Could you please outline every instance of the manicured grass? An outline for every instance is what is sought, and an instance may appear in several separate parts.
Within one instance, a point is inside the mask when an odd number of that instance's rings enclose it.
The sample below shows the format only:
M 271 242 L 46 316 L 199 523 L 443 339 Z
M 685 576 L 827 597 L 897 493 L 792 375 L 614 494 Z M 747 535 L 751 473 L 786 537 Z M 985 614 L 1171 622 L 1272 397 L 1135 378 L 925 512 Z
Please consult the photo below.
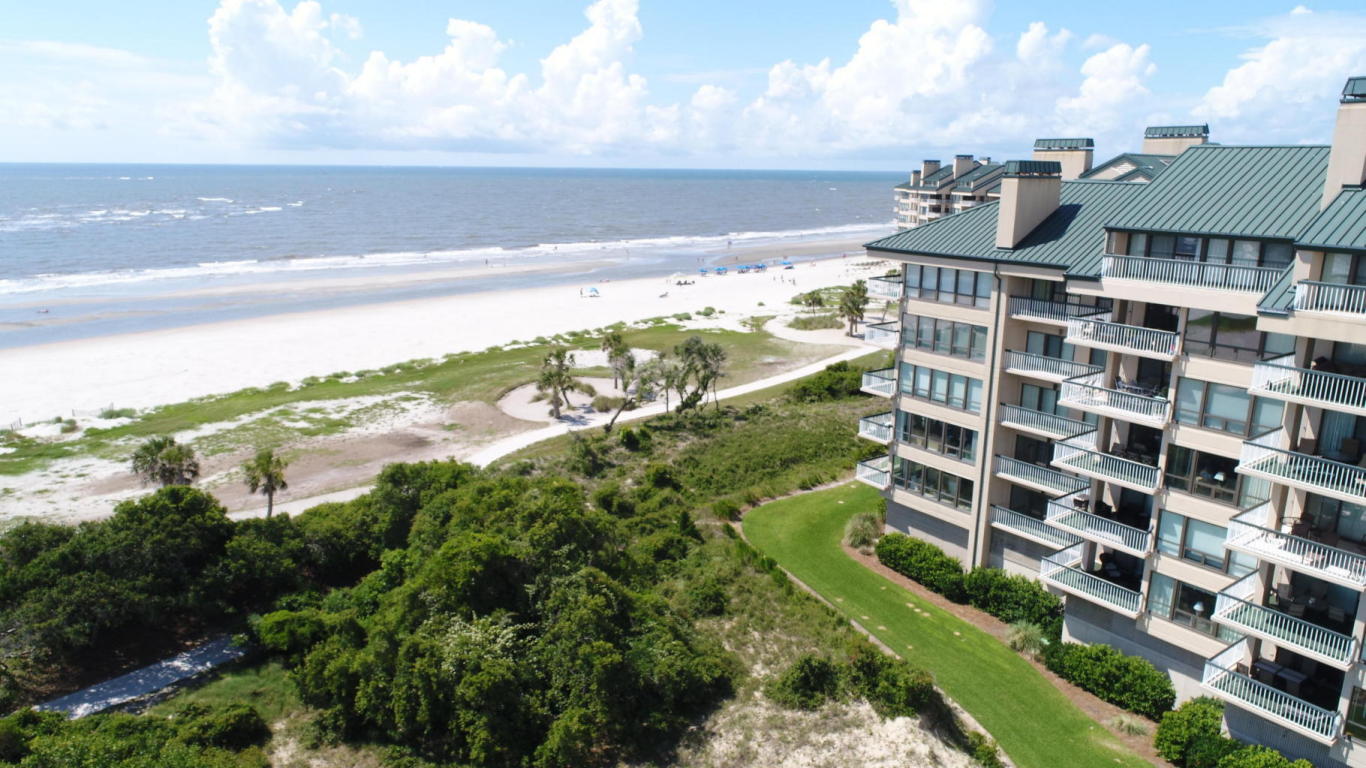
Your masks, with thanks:
M 746 537 L 757 547 L 905 658 L 930 670 L 943 690 L 977 719 L 1020 768 L 1148 766 L 1149 762 L 1127 751 L 1105 728 L 1084 714 L 1027 662 L 991 635 L 923 600 L 845 555 L 839 542 L 846 522 L 855 512 L 879 510 L 883 501 L 871 487 L 852 483 L 828 490 L 784 499 L 752 510 L 743 521 Z

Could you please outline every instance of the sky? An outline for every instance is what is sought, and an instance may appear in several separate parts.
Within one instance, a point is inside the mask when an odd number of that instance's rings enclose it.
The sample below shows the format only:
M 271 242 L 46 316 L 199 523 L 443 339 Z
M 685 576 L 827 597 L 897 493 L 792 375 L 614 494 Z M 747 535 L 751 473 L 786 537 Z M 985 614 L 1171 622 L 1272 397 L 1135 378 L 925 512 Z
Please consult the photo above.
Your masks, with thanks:
M 969 153 L 1003 159 L 1026 157 L 1035 137 L 1095 137 L 1098 158 L 1139 148 L 1145 125 L 1210 123 L 1212 140 L 1228 143 L 1327 143 L 1345 78 L 1366 73 L 1366 10 L 1359 1 L 1296 5 L 1262 0 L 991 2 L 980 0 L 465 0 L 414 2 L 410 0 L 66 0 L 58 4 L 0 0 L 0 162 L 132 162 L 753 168 L 907 170 L 923 159 Z

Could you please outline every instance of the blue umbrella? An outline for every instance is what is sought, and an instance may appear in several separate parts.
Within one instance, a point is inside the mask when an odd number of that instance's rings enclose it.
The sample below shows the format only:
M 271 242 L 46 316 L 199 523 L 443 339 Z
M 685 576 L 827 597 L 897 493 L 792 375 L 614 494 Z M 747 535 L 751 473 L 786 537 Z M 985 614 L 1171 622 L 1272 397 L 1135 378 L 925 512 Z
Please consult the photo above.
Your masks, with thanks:
M 708 268 L 704 267 L 703 268 L 699 268 L 698 272 L 703 275 L 705 275 L 709 272 Z

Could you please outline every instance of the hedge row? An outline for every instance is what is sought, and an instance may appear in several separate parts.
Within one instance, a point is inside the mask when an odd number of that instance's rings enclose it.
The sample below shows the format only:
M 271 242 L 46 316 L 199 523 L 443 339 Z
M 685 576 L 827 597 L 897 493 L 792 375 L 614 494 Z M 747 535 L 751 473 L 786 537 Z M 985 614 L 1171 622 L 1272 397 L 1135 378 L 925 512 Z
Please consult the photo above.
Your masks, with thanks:
M 1047 668 L 1072 683 L 1110 703 L 1154 720 L 1171 710 L 1175 700 L 1175 691 L 1169 676 L 1144 659 L 1126 655 L 1111 646 L 1100 644 L 1090 645 L 1056 642 L 1045 647 L 1043 658 Z
M 1164 714 L 1154 737 L 1154 745 L 1159 755 L 1181 768 L 1313 768 L 1307 760 L 1291 761 L 1273 749 L 1259 745 L 1246 745 L 1222 735 L 1223 703 L 1208 697 L 1201 697 L 1187 701 L 1179 708 Z

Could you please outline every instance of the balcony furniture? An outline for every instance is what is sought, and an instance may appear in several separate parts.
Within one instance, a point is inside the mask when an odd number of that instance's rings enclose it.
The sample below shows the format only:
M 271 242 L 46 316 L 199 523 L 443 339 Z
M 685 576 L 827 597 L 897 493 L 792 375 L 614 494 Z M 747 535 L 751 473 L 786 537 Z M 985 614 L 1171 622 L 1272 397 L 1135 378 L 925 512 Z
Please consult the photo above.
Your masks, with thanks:
M 1258 659 L 1251 664 L 1254 676 L 1258 681 L 1269 685 L 1273 685 L 1276 679 L 1278 672 L 1282 669 L 1281 666 L 1270 660 L 1266 659 Z
M 1292 617 L 1299 618 L 1304 618 L 1306 610 L 1306 604 L 1299 602 L 1292 602 L 1287 611 Z

